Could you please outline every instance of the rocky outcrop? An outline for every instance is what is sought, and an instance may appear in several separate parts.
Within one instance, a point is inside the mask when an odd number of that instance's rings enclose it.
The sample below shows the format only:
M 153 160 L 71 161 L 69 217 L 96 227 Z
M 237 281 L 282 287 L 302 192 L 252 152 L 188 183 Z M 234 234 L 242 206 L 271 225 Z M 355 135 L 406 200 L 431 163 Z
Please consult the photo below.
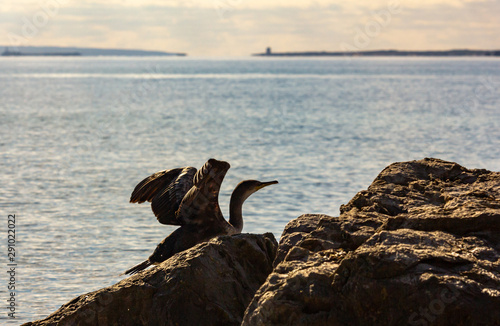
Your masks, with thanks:
M 403 325 L 500 325 L 500 173 L 483 170 L 469 170 L 455 163 L 432 159 L 392 164 L 382 171 L 367 190 L 359 192 L 348 204 L 341 206 L 341 216 L 304 215 L 287 224 L 278 246 L 272 234 L 219 237 L 178 254 L 156 267 L 127 278 L 113 286 L 79 296 L 45 319 L 24 325 L 241 325 Z
M 244 311 L 256 291 L 272 270 L 272 262 L 276 253 L 277 243 L 273 235 L 269 233 L 262 235 L 253 235 L 247 234 L 219 237 L 178 254 L 158 266 L 125 279 L 113 286 L 79 296 L 63 306 L 57 311 L 43 320 L 25 324 L 26 326 L 45 325 L 229 325 L 240 325 Z
M 347 205 L 342 205 L 340 217 L 320 215 L 304 215 L 288 224 L 281 239 L 273 271 L 258 291 L 245 313 L 243 325 L 500 325 L 500 173 L 483 170 L 469 170 L 455 163 L 432 159 L 392 164 L 383 170 L 368 189 L 357 194 Z

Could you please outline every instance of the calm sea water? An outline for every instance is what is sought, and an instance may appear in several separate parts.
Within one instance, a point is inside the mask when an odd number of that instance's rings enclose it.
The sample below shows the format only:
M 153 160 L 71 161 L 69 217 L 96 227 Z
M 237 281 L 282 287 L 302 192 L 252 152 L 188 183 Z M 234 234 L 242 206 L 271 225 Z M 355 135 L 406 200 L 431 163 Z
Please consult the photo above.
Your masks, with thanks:
M 245 232 L 256 233 L 273 232 L 278 239 L 287 222 L 304 213 L 339 214 L 338 208 L 360 190 L 365 189 L 383 168 L 392 162 L 434 157 L 455 161 L 467 167 L 500 171 L 500 60 L 484 58 L 446 59 L 396 58 L 276 59 L 112 58 L 32 58 L 0 58 L 0 201 L 4 246 L 0 268 L 0 318 L 7 318 L 7 215 L 16 214 L 16 313 L 19 318 L 8 323 L 17 324 L 44 317 L 75 296 L 119 282 L 121 272 L 148 257 L 157 244 L 175 228 L 158 224 L 148 205 L 129 204 L 128 199 L 136 183 L 155 171 L 189 165 L 199 167 L 210 157 L 230 161 L 231 167 L 222 186 L 221 206 L 227 217 L 229 196 L 235 185 L 243 179 L 279 180 L 279 184 L 262 190 L 248 199 L 244 206 Z

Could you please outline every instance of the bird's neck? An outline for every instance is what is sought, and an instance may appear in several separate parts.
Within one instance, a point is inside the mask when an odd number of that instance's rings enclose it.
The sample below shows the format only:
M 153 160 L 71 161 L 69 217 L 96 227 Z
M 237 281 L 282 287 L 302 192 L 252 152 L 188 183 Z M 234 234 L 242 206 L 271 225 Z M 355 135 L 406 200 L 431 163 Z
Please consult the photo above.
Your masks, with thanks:
M 233 226 L 235 234 L 240 234 L 243 228 L 242 205 L 246 198 L 244 198 L 240 196 L 238 196 L 236 189 L 235 190 L 232 195 L 230 201 L 230 206 L 229 211 L 230 214 L 229 223 Z

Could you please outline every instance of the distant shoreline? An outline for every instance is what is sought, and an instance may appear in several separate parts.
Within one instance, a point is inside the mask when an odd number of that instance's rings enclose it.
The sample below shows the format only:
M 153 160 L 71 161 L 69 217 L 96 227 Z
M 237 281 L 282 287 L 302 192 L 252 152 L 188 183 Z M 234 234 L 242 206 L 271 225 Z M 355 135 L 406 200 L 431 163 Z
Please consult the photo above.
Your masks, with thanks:
M 492 57 L 500 56 L 500 50 L 456 50 L 434 51 L 409 51 L 387 50 L 365 51 L 361 51 L 353 52 L 355 51 L 337 52 L 318 51 L 304 52 L 271 52 L 269 48 L 266 53 L 260 53 L 252 54 L 252 56 L 263 56 L 286 57 L 305 57 L 342 56 L 354 57 L 363 56 L 411 56 L 434 57 L 448 57 L 481 56 L 494 56 Z
M 81 56 L 81 53 L 77 52 L 61 52 L 59 53 L 55 52 L 51 52 L 31 53 L 26 53 L 14 51 L 10 51 L 6 50 L 0 55 L 3 56 Z
M 121 49 L 110 49 L 90 48 L 68 47 L 58 47 L 48 46 L 44 47 L 30 46 L 21 46 L 15 47 L 3 46 L 4 51 L 0 53 L 0 56 L 7 57 L 30 56 L 186 56 L 186 53 L 173 53 L 158 51 L 137 50 Z

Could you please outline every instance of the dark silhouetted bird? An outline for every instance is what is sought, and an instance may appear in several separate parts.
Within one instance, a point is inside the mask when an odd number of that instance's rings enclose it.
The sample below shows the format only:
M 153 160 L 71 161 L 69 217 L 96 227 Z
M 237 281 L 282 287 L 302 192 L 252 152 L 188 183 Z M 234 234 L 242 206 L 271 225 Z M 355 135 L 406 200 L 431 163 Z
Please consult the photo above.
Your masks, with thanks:
M 221 184 L 226 173 L 230 167 L 229 163 L 213 159 L 209 159 L 198 172 L 195 167 L 187 167 L 168 170 L 155 173 L 141 181 L 135 188 L 130 199 L 131 203 L 151 202 L 152 209 L 160 224 L 181 225 L 160 243 L 150 257 L 143 262 L 127 270 L 124 274 L 134 274 L 154 264 L 159 264 L 177 253 L 185 250 L 219 235 L 231 235 L 241 233 L 243 227 L 242 208 L 243 203 L 250 195 L 266 186 L 278 183 L 277 181 L 263 182 L 255 180 L 246 180 L 239 183 L 233 191 L 230 201 L 230 215 L 229 222 L 225 220 L 219 207 L 218 198 Z

